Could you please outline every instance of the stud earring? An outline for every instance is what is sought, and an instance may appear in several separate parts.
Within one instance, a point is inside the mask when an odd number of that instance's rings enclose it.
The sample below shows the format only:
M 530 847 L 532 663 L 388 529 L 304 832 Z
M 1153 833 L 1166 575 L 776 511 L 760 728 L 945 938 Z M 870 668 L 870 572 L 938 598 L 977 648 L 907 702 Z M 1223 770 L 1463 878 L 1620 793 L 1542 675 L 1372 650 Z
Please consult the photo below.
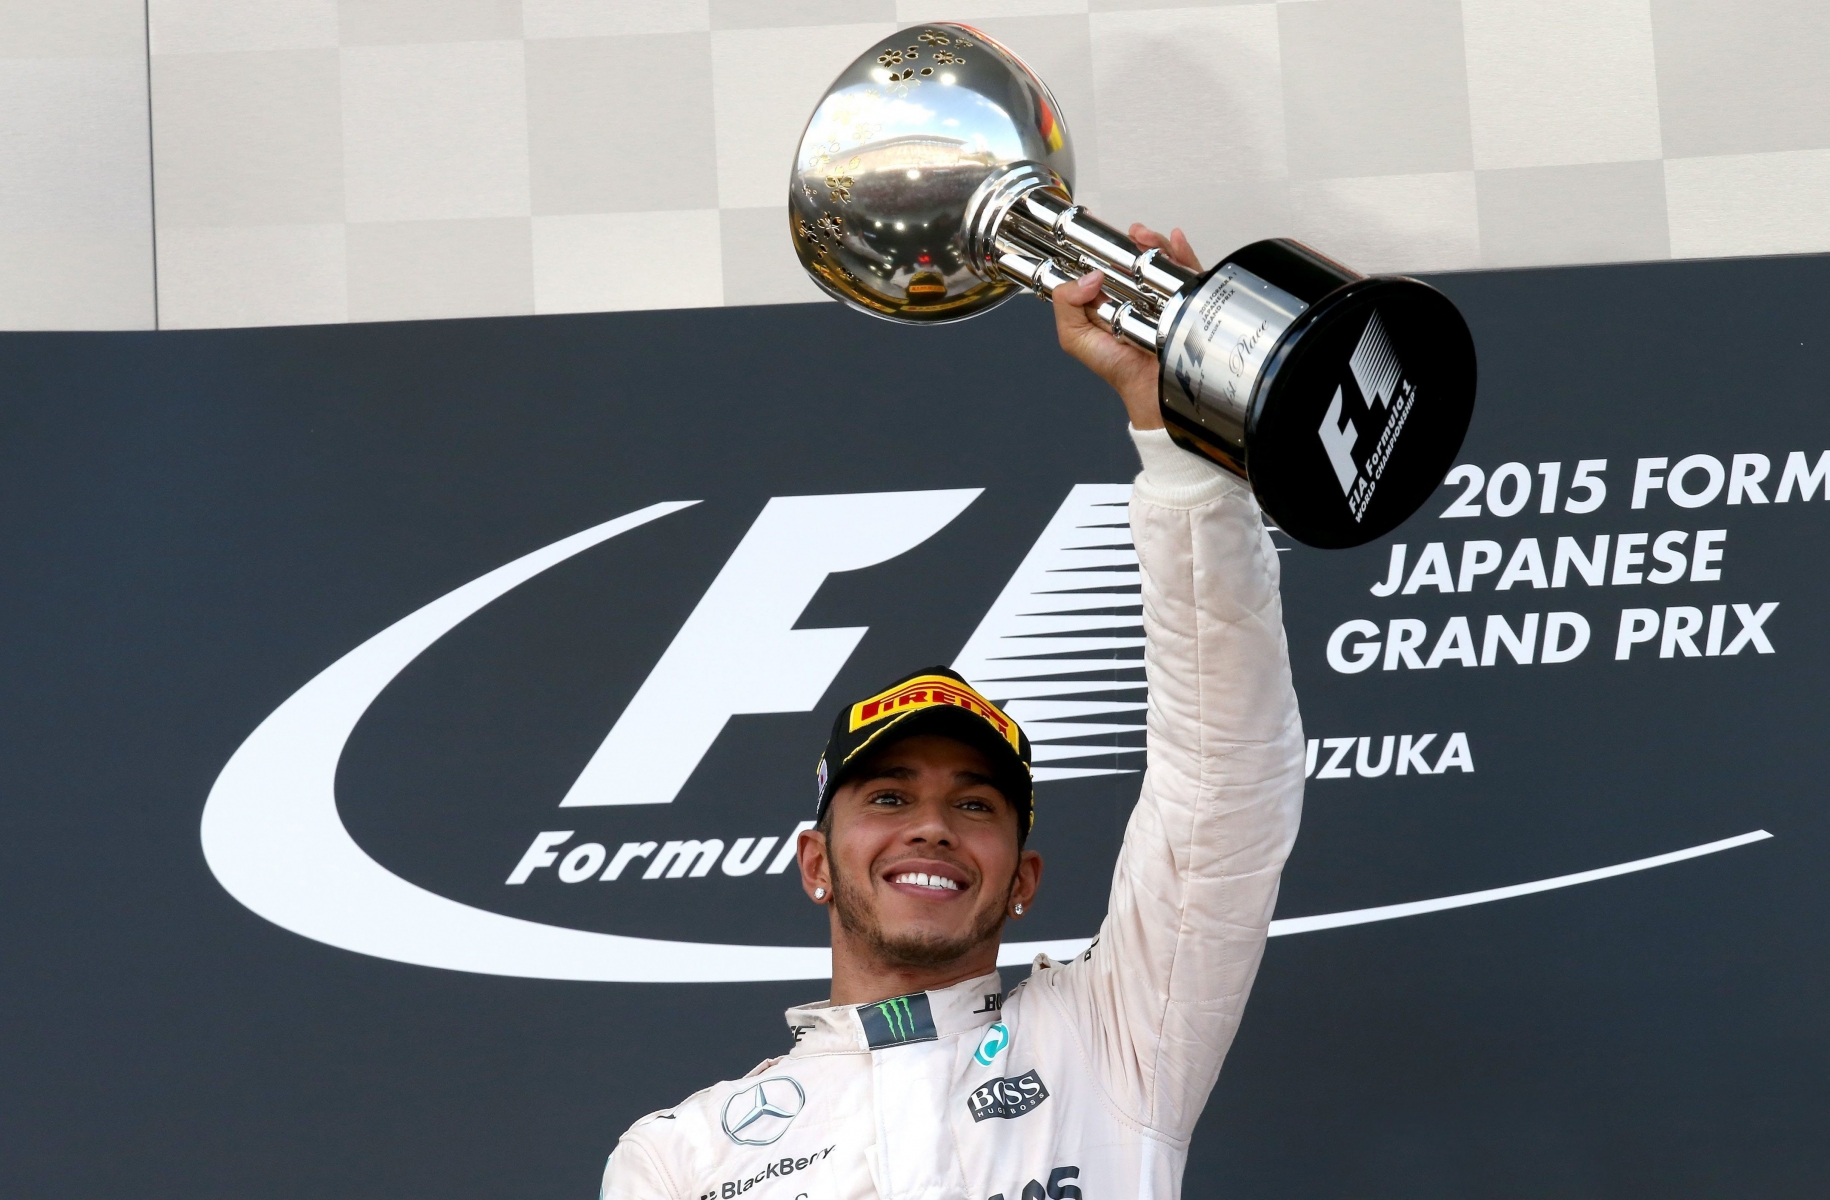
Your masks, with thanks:
M 814 899 L 817 901 L 823 900 L 826 895 L 826 889 L 823 887 L 816 887 L 814 891 Z
M 1014 906 L 1013 912 L 1016 917 L 1021 917 L 1025 911 L 1025 907 L 1022 902 L 1017 902 Z

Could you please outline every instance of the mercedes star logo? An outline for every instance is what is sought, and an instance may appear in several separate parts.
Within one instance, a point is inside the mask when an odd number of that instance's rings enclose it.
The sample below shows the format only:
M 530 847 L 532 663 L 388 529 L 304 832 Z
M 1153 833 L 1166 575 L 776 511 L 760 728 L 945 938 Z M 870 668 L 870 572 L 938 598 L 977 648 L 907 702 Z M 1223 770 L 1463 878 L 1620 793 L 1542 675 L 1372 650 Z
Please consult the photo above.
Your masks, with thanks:
M 751 1088 L 732 1095 L 725 1103 L 722 1113 L 722 1127 L 733 1142 L 744 1145 L 768 1145 L 779 1139 L 804 1106 L 806 1094 L 798 1081 L 790 1077 L 772 1077 L 761 1080 Z

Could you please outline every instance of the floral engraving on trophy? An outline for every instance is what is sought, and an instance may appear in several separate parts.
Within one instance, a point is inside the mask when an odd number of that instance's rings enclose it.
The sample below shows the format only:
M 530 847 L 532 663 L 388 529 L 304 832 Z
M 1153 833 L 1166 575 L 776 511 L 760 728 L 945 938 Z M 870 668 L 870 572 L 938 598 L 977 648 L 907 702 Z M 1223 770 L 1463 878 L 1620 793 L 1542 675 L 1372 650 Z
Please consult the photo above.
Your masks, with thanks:
M 849 203 L 852 197 L 851 190 L 854 183 L 853 177 L 849 175 L 836 174 L 827 176 L 825 180 L 828 190 L 829 200 L 838 203 Z
M 816 222 L 800 219 L 793 220 L 793 230 L 796 238 L 807 244 L 807 252 L 811 257 L 808 268 L 855 286 L 859 284 L 858 278 L 843 265 L 838 256 L 839 245 L 844 232 L 842 219 L 829 212 L 823 212 Z M 831 239 L 832 245 L 828 245 L 826 239 Z
M 893 70 L 879 81 L 884 85 L 885 96 L 896 98 L 906 98 L 912 88 L 919 88 L 922 82 L 918 77 L 916 69 L 911 67 L 898 72 Z
M 898 48 L 889 48 L 878 56 L 877 61 L 880 65 L 887 66 L 900 65 L 904 60 L 904 52 Z
M 813 146 L 806 163 L 806 168 L 810 171 L 817 171 L 830 163 L 833 155 L 839 152 L 841 145 L 837 140 L 833 139 Z
M 818 268 L 850 284 L 856 285 L 861 281 L 838 260 L 836 253 L 814 237 L 809 237 L 813 242 L 812 251 Z M 804 231 L 811 232 L 811 227 L 807 227 L 803 221 L 802 226 Z
M 932 57 L 936 63 L 943 65 L 964 65 L 967 60 L 948 51 L 941 50 L 933 53 Z M 925 69 L 924 74 L 929 73 Z

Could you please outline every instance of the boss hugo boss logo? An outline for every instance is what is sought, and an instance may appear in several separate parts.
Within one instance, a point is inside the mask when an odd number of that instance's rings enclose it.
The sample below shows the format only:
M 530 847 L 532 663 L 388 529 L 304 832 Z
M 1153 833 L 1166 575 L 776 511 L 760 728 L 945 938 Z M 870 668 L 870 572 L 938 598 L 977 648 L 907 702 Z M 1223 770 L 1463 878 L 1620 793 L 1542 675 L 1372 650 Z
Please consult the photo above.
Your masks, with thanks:
M 1049 1092 L 1035 1069 L 1016 1077 L 992 1079 L 976 1089 L 968 1096 L 967 1105 L 975 1123 L 993 1118 L 1012 1119 L 1025 1115 L 1047 1099 Z
M 1349 360 L 1349 369 L 1367 412 L 1378 420 L 1377 427 L 1364 432 L 1375 439 L 1361 461 L 1352 452 L 1361 444 L 1362 432 L 1351 418 L 1343 416 L 1344 400 L 1343 385 L 1337 387 L 1317 432 L 1356 523 L 1364 516 L 1414 404 L 1417 389 L 1404 378 L 1401 366 L 1375 309 Z
M 780 1138 L 805 1105 L 805 1091 L 792 1076 L 769 1077 L 727 1099 L 721 1114 L 722 1129 L 733 1142 L 742 1145 L 769 1145 Z
M 716 1187 L 701 1193 L 698 1200 L 731 1200 L 744 1194 L 754 1186 L 768 1180 L 791 1176 L 828 1157 L 837 1145 L 803 1156 L 786 1156 L 768 1163 L 763 1169 L 748 1177 L 724 1182 Z

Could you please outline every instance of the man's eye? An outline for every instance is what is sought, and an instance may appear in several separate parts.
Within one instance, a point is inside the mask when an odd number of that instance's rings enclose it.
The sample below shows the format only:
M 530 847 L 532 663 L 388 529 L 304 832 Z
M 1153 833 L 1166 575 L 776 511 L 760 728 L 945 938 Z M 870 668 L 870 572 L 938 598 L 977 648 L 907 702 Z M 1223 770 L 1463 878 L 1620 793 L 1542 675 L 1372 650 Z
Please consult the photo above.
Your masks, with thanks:
M 986 800 L 975 798 L 968 798 L 961 802 L 960 807 L 973 811 L 992 812 L 993 808 Z
M 906 803 L 906 798 L 897 792 L 887 791 L 874 794 L 869 798 L 868 803 L 889 806 L 894 806 Z

